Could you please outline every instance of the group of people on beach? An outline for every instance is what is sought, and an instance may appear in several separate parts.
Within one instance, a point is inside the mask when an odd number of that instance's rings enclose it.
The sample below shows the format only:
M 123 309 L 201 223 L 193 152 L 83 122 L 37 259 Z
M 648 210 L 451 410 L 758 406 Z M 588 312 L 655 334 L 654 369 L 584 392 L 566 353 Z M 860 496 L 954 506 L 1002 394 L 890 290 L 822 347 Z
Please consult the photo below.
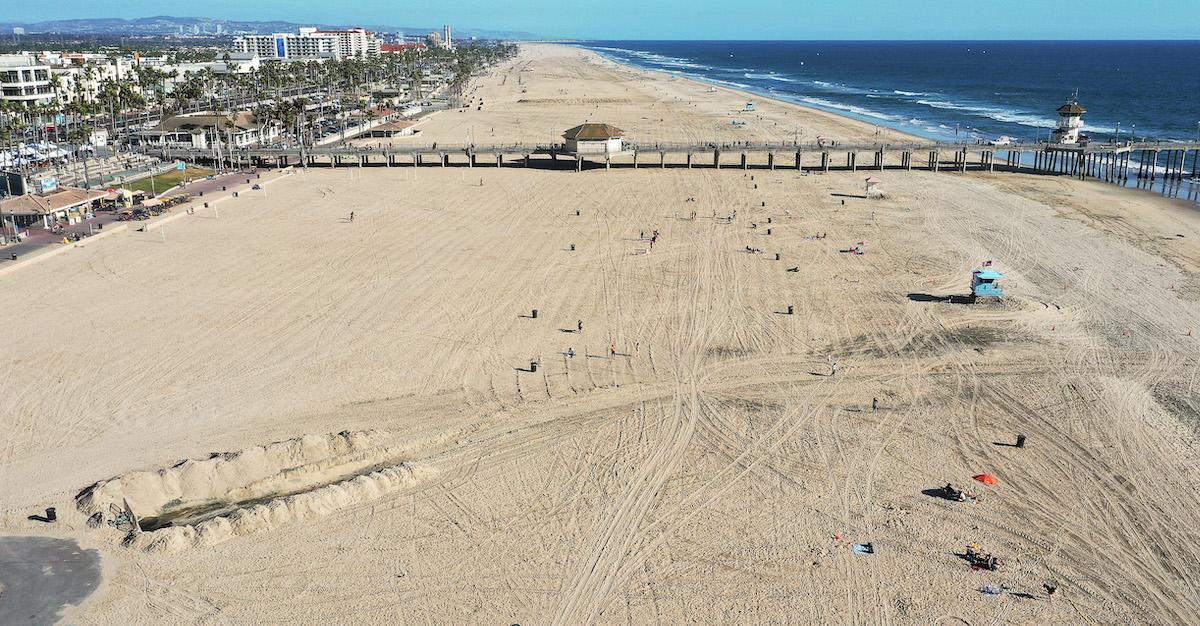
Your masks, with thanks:
M 610 358 L 618 355 L 616 344 L 615 342 L 610 342 L 609 351 Z M 574 358 L 577 353 L 572 345 L 563 353 L 569 358 Z M 576 333 L 583 333 L 583 323 L 581 319 L 576 322 Z
M 652 232 L 649 238 L 650 250 L 652 250 L 660 234 L 659 230 L 655 229 Z M 639 238 L 644 241 L 647 237 L 645 231 L 641 231 Z

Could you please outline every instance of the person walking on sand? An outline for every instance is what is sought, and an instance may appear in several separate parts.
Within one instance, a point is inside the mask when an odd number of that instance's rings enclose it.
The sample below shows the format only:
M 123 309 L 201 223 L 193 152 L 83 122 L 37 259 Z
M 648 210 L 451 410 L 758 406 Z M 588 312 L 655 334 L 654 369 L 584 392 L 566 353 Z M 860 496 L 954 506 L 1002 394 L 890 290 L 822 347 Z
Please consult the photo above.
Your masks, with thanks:
M 837 371 L 837 363 L 836 361 L 832 361 L 830 367 L 830 375 L 831 377 L 836 375 Z
M 577 331 L 578 333 L 582 333 L 583 327 L 582 321 L 581 320 L 577 320 Z
M 614 343 L 610 343 L 610 357 L 615 357 L 617 353 L 616 349 L 615 342 Z
M 355 215 L 353 211 L 350 214 L 349 218 L 349 222 L 353 223 Z
M 877 397 L 876 397 L 872 399 L 872 403 L 871 407 L 873 412 L 877 410 L 878 406 L 878 401 Z

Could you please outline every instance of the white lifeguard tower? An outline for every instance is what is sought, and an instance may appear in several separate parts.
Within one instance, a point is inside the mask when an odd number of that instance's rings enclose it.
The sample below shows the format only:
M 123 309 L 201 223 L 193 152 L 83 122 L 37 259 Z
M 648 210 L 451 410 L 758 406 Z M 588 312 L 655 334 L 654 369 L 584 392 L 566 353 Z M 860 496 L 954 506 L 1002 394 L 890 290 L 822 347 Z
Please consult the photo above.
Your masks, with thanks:
M 883 198 L 884 194 L 881 188 L 882 181 L 880 178 L 872 176 L 865 180 L 865 193 L 867 198 Z
M 1083 122 L 1082 117 L 1087 111 L 1079 104 L 1076 93 L 1062 106 L 1057 109 L 1059 120 L 1057 125 L 1052 134 L 1052 143 L 1071 145 L 1087 143 L 1088 137 L 1082 134 Z

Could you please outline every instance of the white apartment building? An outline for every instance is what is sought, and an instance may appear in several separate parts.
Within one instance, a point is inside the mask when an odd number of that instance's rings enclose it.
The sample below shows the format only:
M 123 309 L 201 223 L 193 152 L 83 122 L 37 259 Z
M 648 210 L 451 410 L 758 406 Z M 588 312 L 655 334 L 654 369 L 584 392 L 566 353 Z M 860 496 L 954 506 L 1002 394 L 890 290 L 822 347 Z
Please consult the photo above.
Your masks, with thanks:
M 361 28 L 341 30 L 323 30 L 307 27 L 299 29 L 297 34 L 281 33 L 269 35 L 245 35 L 234 38 L 234 50 L 239 53 L 250 54 L 269 60 L 306 60 L 339 59 L 379 55 L 381 50 L 380 40 L 372 33 Z
M 97 99 L 101 85 L 106 80 L 115 80 L 132 78 L 134 74 L 131 63 L 125 59 L 91 59 L 83 63 L 51 64 L 51 74 L 58 80 L 57 96 L 59 101 L 65 104 L 78 100 L 93 101 Z
M 339 54 L 339 58 L 373 56 L 381 54 L 381 41 L 372 33 L 360 28 L 351 28 L 353 29 L 328 31 L 324 30 L 316 30 L 316 34 L 332 35 L 337 38 Z
M 0 59 L 0 100 L 13 101 L 25 104 L 47 104 L 56 97 L 51 83 L 50 66 L 30 56 L 22 55 L 2 55 Z

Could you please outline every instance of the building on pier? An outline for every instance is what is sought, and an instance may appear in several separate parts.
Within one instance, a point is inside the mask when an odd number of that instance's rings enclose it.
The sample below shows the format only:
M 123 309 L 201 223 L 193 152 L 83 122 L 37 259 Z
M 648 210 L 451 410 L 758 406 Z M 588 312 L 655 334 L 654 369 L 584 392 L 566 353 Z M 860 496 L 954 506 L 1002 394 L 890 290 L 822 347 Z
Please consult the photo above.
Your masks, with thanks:
M 1077 95 L 1073 95 L 1065 104 L 1057 109 L 1059 117 L 1057 125 L 1052 134 L 1052 142 L 1066 145 L 1085 144 L 1089 141 L 1087 135 L 1082 133 L 1083 125 L 1082 117 L 1087 111 L 1078 102 Z
M 565 151 L 579 155 L 588 154 L 604 154 L 615 155 L 622 152 L 622 139 L 624 131 L 608 124 L 596 123 L 586 123 L 570 129 L 563 133 L 563 137 L 566 141 Z

